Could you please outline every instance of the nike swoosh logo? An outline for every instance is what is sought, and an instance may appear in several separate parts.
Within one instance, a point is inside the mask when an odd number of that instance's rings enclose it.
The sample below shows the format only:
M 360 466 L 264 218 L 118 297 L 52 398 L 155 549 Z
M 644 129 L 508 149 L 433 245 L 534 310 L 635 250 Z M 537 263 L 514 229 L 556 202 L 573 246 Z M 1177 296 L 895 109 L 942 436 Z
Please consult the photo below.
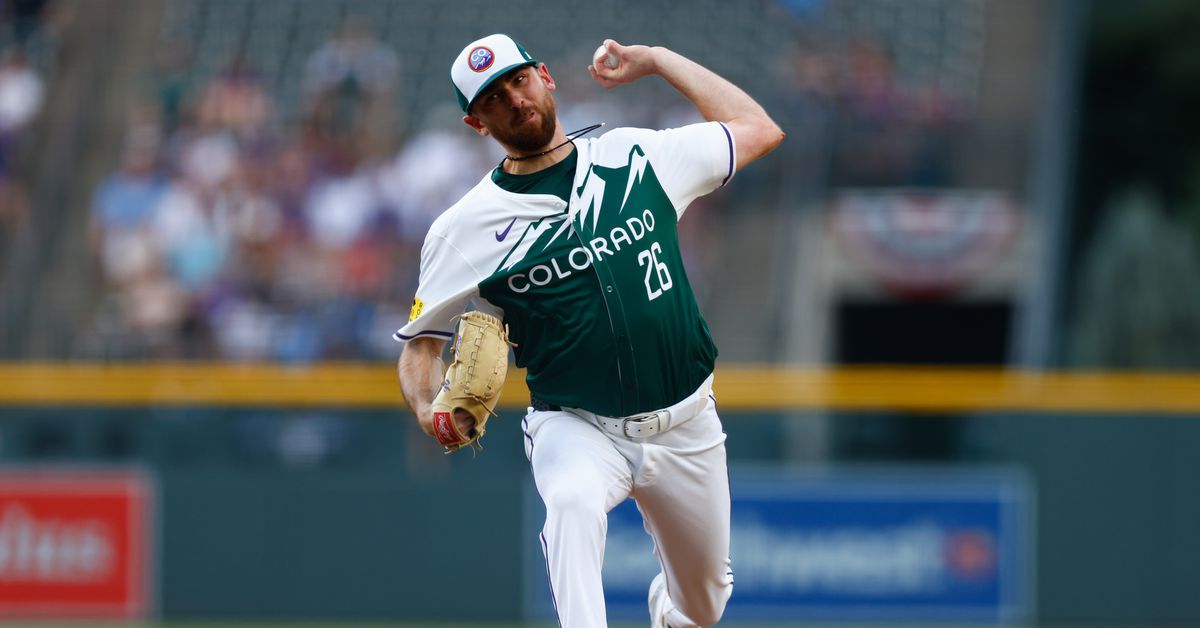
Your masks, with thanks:
M 516 218 L 514 217 L 507 227 L 501 232 L 496 232 L 495 235 L 497 242 L 503 241 L 515 223 Z

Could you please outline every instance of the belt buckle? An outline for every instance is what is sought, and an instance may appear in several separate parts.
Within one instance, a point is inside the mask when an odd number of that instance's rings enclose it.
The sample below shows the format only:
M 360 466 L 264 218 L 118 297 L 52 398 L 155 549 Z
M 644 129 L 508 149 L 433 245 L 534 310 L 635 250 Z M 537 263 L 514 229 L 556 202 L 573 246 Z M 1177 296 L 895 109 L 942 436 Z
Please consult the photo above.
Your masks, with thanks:
M 622 429 L 623 435 L 627 438 L 637 438 L 642 436 L 635 436 L 630 434 L 628 427 L 630 423 L 640 423 L 647 422 L 651 417 L 658 419 L 658 423 L 659 431 L 661 431 L 661 416 L 659 413 L 655 412 L 627 418 L 622 421 Z

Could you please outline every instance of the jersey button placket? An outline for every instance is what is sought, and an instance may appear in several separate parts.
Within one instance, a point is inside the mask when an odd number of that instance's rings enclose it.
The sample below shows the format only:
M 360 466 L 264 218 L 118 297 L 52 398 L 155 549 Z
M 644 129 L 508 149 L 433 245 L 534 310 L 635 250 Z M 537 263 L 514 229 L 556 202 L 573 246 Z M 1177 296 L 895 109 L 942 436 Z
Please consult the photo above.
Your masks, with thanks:
M 593 266 L 600 277 L 604 292 L 603 297 L 607 305 L 619 367 L 622 398 L 620 405 L 624 408 L 632 407 L 637 404 L 637 377 L 633 351 L 629 341 L 627 322 L 620 314 L 623 310 L 621 303 L 621 294 L 615 290 L 615 278 L 608 263 L 599 262 Z

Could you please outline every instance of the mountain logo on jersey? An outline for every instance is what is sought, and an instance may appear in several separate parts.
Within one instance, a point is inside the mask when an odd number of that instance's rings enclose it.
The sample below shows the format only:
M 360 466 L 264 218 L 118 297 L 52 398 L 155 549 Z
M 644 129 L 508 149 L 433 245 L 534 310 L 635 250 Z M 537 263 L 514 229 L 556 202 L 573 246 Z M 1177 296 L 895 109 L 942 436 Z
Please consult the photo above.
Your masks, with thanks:
M 482 72 L 488 69 L 494 61 L 495 57 L 494 53 L 488 48 L 484 46 L 478 46 L 471 51 L 468 57 L 468 64 L 471 69 L 476 72 Z
M 636 145 L 630 151 L 628 165 L 613 168 L 592 165 L 580 186 L 574 189 L 570 212 L 544 218 L 528 225 L 518 241 L 497 267 L 495 274 L 507 274 L 507 286 L 515 293 L 524 293 L 534 286 L 543 286 L 570 276 L 631 247 L 653 232 L 659 221 L 658 214 L 646 205 L 646 198 L 666 198 L 642 149 Z M 646 185 L 655 189 L 648 194 L 638 193 Z M 665 211 L 674 216 L 674 207 L 666 207 Z
M 641 185 L 649 162 L 640 146 L 634 145 L 631 150 L 626 168 L 613 169 L 612 174 L 607 177 L 597 174 L 597 166 L 593 165 L 580 187 L 575 190 L 576 202 L 572 204 L 572 218 L 582 226 L 586 226 L 586 221 L 591 218 L 591 231 L 595 231 L 598 225 L 600 204 L 604 201 L 607 181 L 619 181 L 623 173 L 626 183 L 618 214 L 624 213 L 631 193 L 635 187 Z

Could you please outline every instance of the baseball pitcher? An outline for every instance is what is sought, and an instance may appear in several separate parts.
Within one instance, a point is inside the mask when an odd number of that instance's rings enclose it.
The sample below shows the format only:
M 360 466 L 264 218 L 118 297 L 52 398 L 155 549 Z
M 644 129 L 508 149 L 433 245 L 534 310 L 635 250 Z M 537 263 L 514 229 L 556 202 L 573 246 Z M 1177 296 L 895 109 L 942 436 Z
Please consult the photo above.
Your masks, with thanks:
M 717 624 L 733 588 L 730 560 L 730 500 L 723 430 L 711 390 L 717 351 L 684 271 L 676 227 L 691 201 L 726 184 L 737 170 L 771 151 L 784 138 L 781 130 L 751 97 L 718 75 L 666 48 L 603 42 L 587 71 L 606 89 L 656 74 L 689 99 L 708 122 L 669 130 L 618 128 L 592 139 L 564 131 L 557 117 L 551 72 L 508 35 L 493 34 L 466 45 L 449 71 L 466 125 L 499 143 L 508 156 L 432 225 L 422 248 L 419 285 L 409 321 L 394 336 L 405 344 L 398 365 L 403 394 L 424 430 L 450 450 L 476 444 L 495 405 L 511 346 L 517 365 L 526 368 L 531 403 L 523 423 L 525 452 L 547 513 L 541 539 L 558 619 L 565 628 L 606 627 L 601 575 L 608 511 L 627 498 L 636 499 L 662 570 L 648 586 L 652 626 L 686 628 Z M 440 356 L 451 339 L 453 363 L 446 368 Z

